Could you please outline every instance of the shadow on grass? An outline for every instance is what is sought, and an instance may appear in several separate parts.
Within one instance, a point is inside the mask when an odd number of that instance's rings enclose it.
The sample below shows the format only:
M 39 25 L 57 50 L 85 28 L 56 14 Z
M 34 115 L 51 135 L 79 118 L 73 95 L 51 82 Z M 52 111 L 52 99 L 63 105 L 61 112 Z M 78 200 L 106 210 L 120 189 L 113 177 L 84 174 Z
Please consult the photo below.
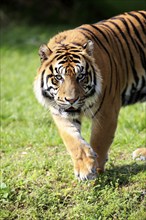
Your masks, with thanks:
M 116 185 L 121 186 L 119 187 L 125 186 L 131 182 L 131 179 L 132 177 L 137 175 L 138 173 L 146 171 L 146 163 L 144 162 L 142 162 L 139 164 L 135 162 L 135 163 L 130 164 L 126 165 L 118 166 L 114 166 L 113 168 L 109 169 L 107 169 L 105 173 L 104 173 L 98 177 L 96 182 L 95 184 L 95 188 L 97 184 L 98 186 L 100 181 L 101 183 L 102 181 L 102 187 L 106 186 L 107 185 L 111 185 L 115 187 Z

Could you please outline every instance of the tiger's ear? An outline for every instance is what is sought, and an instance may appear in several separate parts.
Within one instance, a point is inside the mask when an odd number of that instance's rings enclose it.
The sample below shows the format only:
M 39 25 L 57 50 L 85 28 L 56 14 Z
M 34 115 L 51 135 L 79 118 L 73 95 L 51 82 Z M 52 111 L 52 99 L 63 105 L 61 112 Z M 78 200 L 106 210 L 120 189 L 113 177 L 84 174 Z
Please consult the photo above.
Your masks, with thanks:
M 40 46 L 39 50 L 39 54 L 41 61 L 41 63 L 48 59 L 48 58 L 51 54 L 53 52 L 49 49 L 51 48 L 47 48 L 49 47 L 45 44 L 44 44 Z
M 94 43 L 90 40 L 88 40 L 87 43 L 84 44 L 83 47 L 87 54 L 88 53 L 91 57 L 93 55 L 94 45 Z

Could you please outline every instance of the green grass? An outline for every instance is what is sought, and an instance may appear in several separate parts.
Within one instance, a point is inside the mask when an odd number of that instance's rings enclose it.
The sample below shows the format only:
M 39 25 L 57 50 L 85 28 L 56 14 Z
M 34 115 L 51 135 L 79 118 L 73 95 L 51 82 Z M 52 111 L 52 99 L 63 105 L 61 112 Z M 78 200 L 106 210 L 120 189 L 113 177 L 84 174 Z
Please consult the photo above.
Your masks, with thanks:
M 140 104 L 122 109 L 119 119 L 119 123 L 114 142 L 111 148 L 109 161 L 107 164 L 107 171 L 102 175 L 98 177 L 96 181 L 78 182 L 74 177 L 72 163 L 48 111 L 43 109 L 37 102 L 33 93 L 33 82 L 39 63 L 37 52 L 41 43 L 47 42 L 48 38 L 59 31 L 64 29 L 64 27 L 30 27 L 23 25 L 19 27 L 12 25 L 2 30 L 1 63 L 1 168 L 1 208 L 0 219 L 11 220 L 17 219 L 24 220 L 85 220 L 142 220 L 146 219 L 145 201 L 144 197 L 146 193 L 145 188 L 145 175 L 144 171 L 146 167 L 144 162 L 137 162 L 133 161 L 131 155 L 133 150 L 146 144 L 146 113 L 145 104 Z M 83 135 L 88 141 L 90 134 L 90 124 L 86 119 L 83 128 Z

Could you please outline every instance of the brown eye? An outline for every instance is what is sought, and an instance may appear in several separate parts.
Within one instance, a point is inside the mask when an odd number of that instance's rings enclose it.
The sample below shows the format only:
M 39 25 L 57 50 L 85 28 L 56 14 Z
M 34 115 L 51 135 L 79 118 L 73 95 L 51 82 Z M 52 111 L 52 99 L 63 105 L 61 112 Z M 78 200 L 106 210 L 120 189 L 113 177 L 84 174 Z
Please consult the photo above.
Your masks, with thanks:
M 54 76 L 57 81 L 59 81 L 63 79 L 61 75 L 56 75 Z

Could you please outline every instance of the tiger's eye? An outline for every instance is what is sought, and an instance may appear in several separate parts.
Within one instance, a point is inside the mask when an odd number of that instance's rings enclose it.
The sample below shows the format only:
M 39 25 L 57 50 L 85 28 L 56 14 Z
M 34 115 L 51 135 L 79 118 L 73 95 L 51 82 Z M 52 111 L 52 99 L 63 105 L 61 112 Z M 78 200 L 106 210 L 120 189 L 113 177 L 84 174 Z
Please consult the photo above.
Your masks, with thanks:
M 83 80 L 85 78 L 85 74 L 81 74 L 79 75 L 78 75 L 77 79 L 79 80 Z
M 55 79 L 59 81 L 63 79 L 61 75 L 55 75 Z

